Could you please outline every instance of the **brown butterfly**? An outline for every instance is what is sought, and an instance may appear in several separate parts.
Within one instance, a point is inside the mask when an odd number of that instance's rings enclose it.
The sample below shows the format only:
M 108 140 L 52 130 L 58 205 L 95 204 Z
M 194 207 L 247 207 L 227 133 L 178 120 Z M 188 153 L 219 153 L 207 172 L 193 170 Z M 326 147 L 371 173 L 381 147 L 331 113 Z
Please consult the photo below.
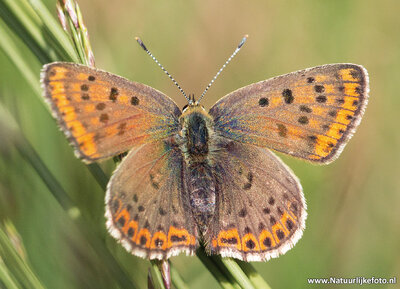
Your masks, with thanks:
M 289 168 L 267 148 L 316 163 L 329 163 L 338 156 L 362 118 L 368 97 L 368 74 L 362 66 L 353 64 L 333 64 L 306 69 L 252 84 L 237 90 L 220 99 L 208 112 L 193 98 L 188 98 L 188 105 L 181 111 L 171 99 L 155 89 L 94 68 L 71 63 L 58 62 L 44 65 L 41 77 L 45 97 L 60 125 L 75 149 L 76 154 L 86 162 L 100 161 L 131 149 L 114 173 L 108 185 L 106 197 L 106 214 L 108 230 L 131 254 L 151 259 L 165 259 L 183 252 L 192 255 L 202 240 L 208 253 L 250 261 L 263 261 L 283 254 L 299 240 L 305 227 L 306 205 L 299 181 Z M 244 44 L 244 38 L 228 62 Z M 142 47 L 152 56 L 142 42 Z

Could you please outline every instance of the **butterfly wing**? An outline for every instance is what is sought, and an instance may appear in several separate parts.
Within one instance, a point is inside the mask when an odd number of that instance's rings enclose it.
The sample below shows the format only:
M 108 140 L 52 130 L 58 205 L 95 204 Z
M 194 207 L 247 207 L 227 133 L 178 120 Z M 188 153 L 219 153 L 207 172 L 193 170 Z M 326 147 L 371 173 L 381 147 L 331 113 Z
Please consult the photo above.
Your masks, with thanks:
M 305 227 L 306 211 L 306 206 L 301 186 L 297 178 L 285 164 L 271 152 L 263 148 L 242 144 L 238 142 L 226 140 L 217 158 L 215 175 L 219 178 L 216 195 L 216 210 L 206 234 L 207 250 L 213 254 L 220 254 L 224 257 L 232 257 L 246 261 L 264 261 L 284 253 L 291 248 L 301 238 L 302 232 Z
M 106 158 L 123 152 L 137 145 L 166 138 L 176 132 L 180 110 L 172 100 L 157 90 L 142 84 L 129 81 L 123 78 L 97 69 L 77 64 L 60 62 L 55 62 L 44 66 L 42 71 L 41 78 L 46 100 L 50 104 L 53 114 L 57 119 L 62 129 L 74 146 L 76 154 L 85 161 L 90 162 Z
M 360 122 L 366 106 L 369 91 L 367 71 L 361 66 L 352 64 L 332 64 L 312 68 L 295 72 L 256 83 L 239 89 L 229 94 L 220 100 L 211 108 L 210 113 L 214 118 L 216 130 L 223 136 L 240 142 L 268 148 L 314 162 L 328 163 L 334 160 L 340 153 Z
M 197 233 L 187 198 L 188 194 L 184 192 L 182 171 L 184 170 L 182 157 L 178 149 L 169 141 L 161 141 L 142 145 L 129 153 L 123 160 L 111 178 L 106 195 L 106 209 L 107 225 L 110 232 L 131 253 L 140 257 L 152 259 L 166 259 L 183 251 L 192 256 L 197 246 L 196 237 Z

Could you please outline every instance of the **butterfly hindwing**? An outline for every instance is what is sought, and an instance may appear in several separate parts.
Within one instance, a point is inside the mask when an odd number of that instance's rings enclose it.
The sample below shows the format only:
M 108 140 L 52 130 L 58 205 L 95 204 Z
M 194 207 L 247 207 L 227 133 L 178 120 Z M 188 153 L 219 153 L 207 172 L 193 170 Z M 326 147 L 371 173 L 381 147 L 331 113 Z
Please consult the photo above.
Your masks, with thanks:
M 196 226 L 191 215 L 188 200 L 188 193 L 183 192 L 182 180 L 183 162 L 181 155 L 168 141 L 160 141 L 142 145 L 129 153 L 123 160 L 113 175 L 108 186 L 106 198 L 106 209 L 107 225 L 111 234 L 124 245 L 127 250 L 135 255 L 152 259 L 165 259 L 183 252 L 192 255 L 197 247 L 196 234 L 197 236 Z
M 220 254 L 224 257 L 232 257 L 247 261 L 264 261 L 284 253 L 292 247 L 300 238 L 305 225 L 306 213 L 306 206 L 300 183 L 292 172 L 271 152 L 265 149 L 226 140 L 220 151 L 221 152 L 216 158 L 215 172 L 218 177 L 216 197 L 217 195 L 216 206 L 214 216 L 210 223 L 206 234 L 207 250 L 214 254 Z
M 143 84 L 129 81 L 121 77 L 93 68 L 73 63 L 55 62 L 44 66 L 42 71 L 41 78 L 46 100 L 50 104 L 53 114 L 58 120 L 61 127 L 73 145 L 78 156 L 88 162 L 99 160 L 124 152 L 134 146 L 168 137 L 177 131 L 178 118 L 181 113 L 179 109 L 172 100 L 160 92 Z
M 327 163 L 332 161 L 338 156 L 359 123 L 366 107 L 369 89 L 367 72 L 362 66 L 353 64 L 332 64 L 312 68 L 287 74 L 246 86 L 231 93 L 220 100 L 211 108 L 210 113 L 214 118 L 216 130 L 223 136 L 240 142 L 269 148 L 314 162 Z

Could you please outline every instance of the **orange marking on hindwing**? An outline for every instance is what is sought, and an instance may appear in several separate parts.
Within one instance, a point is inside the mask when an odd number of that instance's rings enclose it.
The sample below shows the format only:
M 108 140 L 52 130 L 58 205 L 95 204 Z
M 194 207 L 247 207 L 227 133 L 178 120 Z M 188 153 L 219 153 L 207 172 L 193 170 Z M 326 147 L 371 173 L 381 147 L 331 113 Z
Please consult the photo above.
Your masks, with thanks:
M 144 228 L 142 229 L 140 229 L 136 237 L 135 242 L 137 244 L 144 247 L 148 248 L 150 247 L 151 239 L 151 235 L 148 229 Z
M 236 247 L 237 250 L 241 250 L 241 243 L 239 235 L 237 229 L 229 229 L 231 230 L 222 231 L 218 234 L 217 243 L 219 247 Z
M 115 218 L 114 221 L 116 223 L 118 223 L 121 218 L 124 218 L 125 222 L 124 220 L 124 227 L 127 224 L 129 219 L 130 219 L 130 215 L 128 211 L 126 209 L 122 209 L 121 211 L 117 213 Z
M 242 238 L 242 249 L 244 252 L 251 251 L 260 251 L 260 247 L 257 238 L 251 233 L 246 233 Z
M 124 226 L 123 225 L 122 230 L 126 235 L 129 228 L 130 213 L 128 211 L 125 216 L 125 221 L 126 219 Z
M 125 234 L 129 237 L 129 231 L 131 228 L 134 232 L 132 236 L 130 238 L 132 242 L 135 242 L 136 237 L 138 233 L 138 223 L 136 221 L 132 220 L 125 226 L 124 226 L 123 230 Z
M 195 240 L 192 235 L 190 235 L 188 231 L 185 229 L 179 229 L 172 226 L 169 228 L 168 235 L 168 246 L 166 247 L 170 248 L 174 246 L 185 245 L 189 246 L 190 245 L 195 245 Z
M 271 232 L 267 230 L 264 230 L 260 233 L 259 238 L 259 242 L 261 250 L 266 250 L 270 248 L 272 248 L 276 246 L 276 243 L 274 238 Z M 269 238 L 269 240 L 266 239 Z M 269 245 L 271 246 L 266 246 Z
M 291 220 L 293 227 L 296 223 L 296 221 L 291 217 L 287 211 L 285 211 L 281 217 L 280 220 L 280 222 L 284 227 L 288 233 L 288 235 L 293 228 L 290 229 L 286 226 L 288 226 L 288 220 L 290 220 L 289 223 Z M 289 224 L 290 226 L 290 223 Z
M 278 245 L 284 237 L 288 236 L 288 233 L 285 227 L 283 227 L 281 223 L 277 222 L 272 227 L 273 236 L 275 237 L 275 240 Z M 282 235 L 283 233 L 283 237 Z
M 150 249 L 159 249 L 164 250 L 166 249 L 168 245 L 167 240 L 167 235 L 164 233 L 160 231 L 159 232 L 155 232 L 152 238 L 150 246 Z
M 297 218 L 293 213 L 291 210 L 291 208 L 292 202 L 288 201 L 287 202 L 287 209 L 291 217 L 295 220 L 297 220 Z
M 112 202 L 114 204 L 116 200 L 118 203 L 118 205 L 113 215 L 114 220 L 115 222 L 116 218 L 114 218 L 114 216 L 118 216 L 122 207 L 122 203 L 120 199 L 116 198 L 114 198 Z

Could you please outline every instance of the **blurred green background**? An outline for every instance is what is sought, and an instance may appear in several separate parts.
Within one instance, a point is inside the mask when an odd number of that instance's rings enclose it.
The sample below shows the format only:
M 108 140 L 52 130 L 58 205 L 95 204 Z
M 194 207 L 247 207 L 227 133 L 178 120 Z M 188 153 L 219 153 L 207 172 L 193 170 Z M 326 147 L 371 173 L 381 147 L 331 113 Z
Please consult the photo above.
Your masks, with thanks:
M 308 206 L 308 217 L 303 237 L 294 248 L 279 258 L 254 265 L 272 288 L 322 288 L 326 286 L 308 285 L 307 278 L 336 277 L 395 277 L 400 278 L 400 121 L 399 117 L 400 101 L 398 85 L 400 81 L 400 3 L 396 1 L 338 1 L 238 1 L 220 0 L 184 1 L 80 0 L 79 4 L 89 31 L 97 67 L 154 87 L 170 96 L 182 107 L 186 101 L 176 88 L 136 43 L 134 37 L 139 35 L 147 46 L 177 80 L 186 92 L 199 95 L 245 34 L 250 34 L 246 45 L 211 89 L 203 101 L 206 108 L 231 91 L 251 83 L 297 70 L 327 63 L 350 62 L 366 66 L 370 76 L 370 99 L 363 121 L 338 160 L 328 166 L 316 166 L 284 156 L 283 160 L 290 166 L 301 180 Z M 105 230 L 104 205 L 104 192 L 83 163 L 74 157 L 73 151 L 41 100 L 35 95 L 5 54 L 0 49 L 0 104 L 6 111 L 0 109 L 0 221 L 11 220 L 19 234 L 31 267 L 46 288 L 115 288 L 115 276 L 109 267 L 113 265 L 101 256 L 87 240 L 93 238 L 93 232 L 102 237 L 119 264 L 140 289 L 146 287 L 149 262 L 127 254 Z M 18 122 L 19 130 L 30 142 L 45 165 L 55 176 L 77 207 L 67 211 L 61 207 L 38 176 L 10 140 L 12 136 L 4 127 L 11 124 L 9 114 Z M 171 260 L 191 288 L 218 288 L 218 284 L 196 257 L 177 256 Z M 39 76 L 41 66 L 27 49 L 26 58 Z M 69 217 L 79 211 L 86 223 L 78 227 Z M 115 163 L 110 161 L 100 164 L 109 175 Z M 56 15 L 55 1 L 47 0 L 48 8 Z M 397 286 L 375 285 L 362 288 L 393 288 Z

